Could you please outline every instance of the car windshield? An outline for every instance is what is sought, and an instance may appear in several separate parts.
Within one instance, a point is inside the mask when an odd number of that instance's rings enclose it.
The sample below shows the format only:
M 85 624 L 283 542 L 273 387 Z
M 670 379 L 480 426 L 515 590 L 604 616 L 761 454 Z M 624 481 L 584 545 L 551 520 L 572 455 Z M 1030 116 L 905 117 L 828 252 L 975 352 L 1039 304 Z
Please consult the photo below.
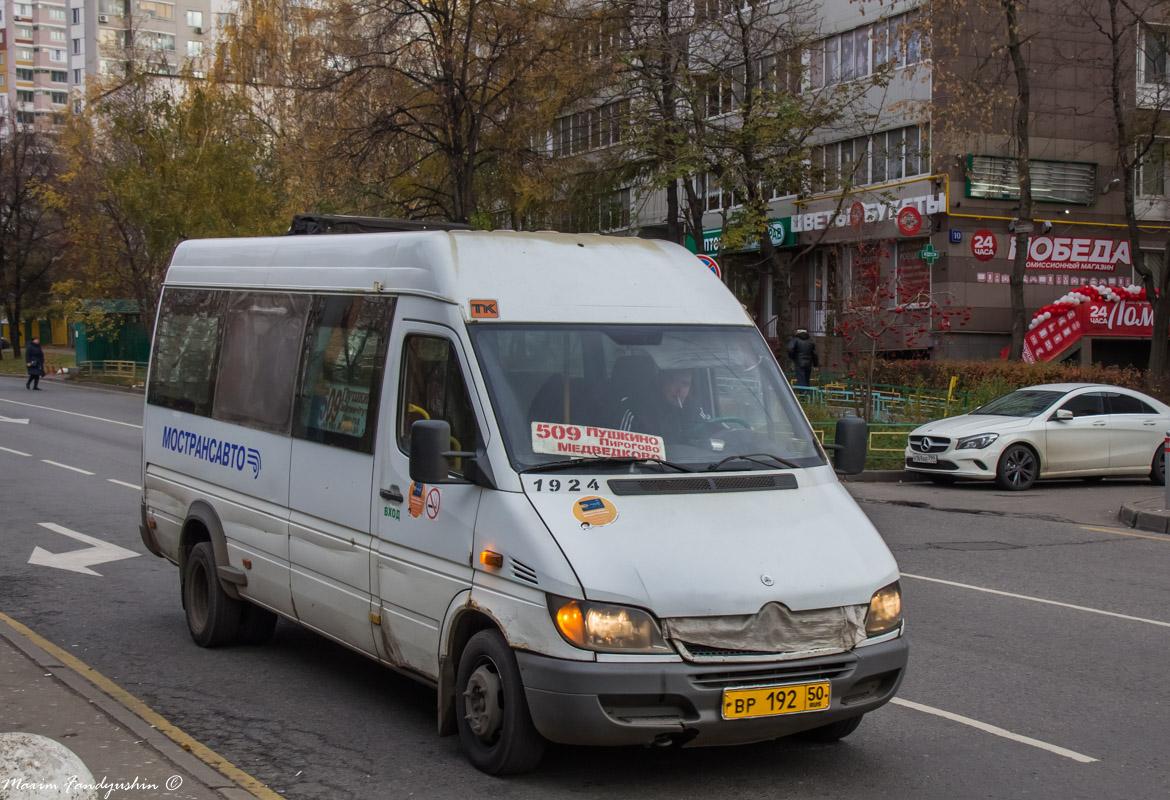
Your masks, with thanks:
M 817 466 L 826 463 L 812 431 L 773 356 L 754 327 L 713 326 L 518 324 L 485 323 L 468 326 L 511 462 L 517 470 L 567 468 L 669 471 L 774 469 Z
M 994 415 L 1024 417 L 1034 417 L 1041 413 L 1067 393 L 1055 391 L 1018 390 L 1009 394 L 996 399 L 970 413 L 980 415 Z

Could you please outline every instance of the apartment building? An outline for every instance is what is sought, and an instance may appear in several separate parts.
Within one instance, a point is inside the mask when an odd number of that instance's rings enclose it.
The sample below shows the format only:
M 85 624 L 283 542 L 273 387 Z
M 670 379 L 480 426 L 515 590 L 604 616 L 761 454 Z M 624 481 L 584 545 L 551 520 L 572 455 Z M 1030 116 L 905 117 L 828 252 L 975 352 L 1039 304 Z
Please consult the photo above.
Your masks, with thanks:
M 47 128 L 59 122 L 70 101 L 71 92 L 82 89 L 88 79 L 116 74 L 131 57 L 161 75 L 176 75 L 187 69 L 197 77 L 205 72 L 217 34 L 230 19 L 235 4 L 229 0 L 199 0 L 177 3 L 158 0 L 36 0 L 30 3 L 5 0 L 0 11 L 0 113 L 20 124 Z
M 774 191 L 769 208 L 773 245 L 780 251 L 784 269 L 774 270 L 753 248 L 732 252 L 721 245 L 722 224 L 736 208 L 737 197 L 699 179 L 705 201 L 704 236 L 692 249 L 718 258 L 726 283 L 757 316 L 766 335 L 778 333 L 770 321 L 787 298 L 794 325 L 808 328 L 830 353 L 848 346 L 837 333 L 844 316 L 866 296 L 891 315 L 906 312 L 906 322 L 883 326 L 880 347 L 894 357 L 996 358 L 1011 339 L 1009 284 L 1020 205 L 1011 129 L 1015 86 L 1009 71 L 998 78 L 1012 91 L 995 106 L 958 115 L 943 113 L 966 101 L 938 78 L 974 64 L 990 44 L 962 20 L 925 19 L 918 0 L 867 2 L 824 0 L 819 8 L 820 36 L 802 55 L 803 92 L 866 79 L 879 69 L 891 70 L 885 79 L 859 95 L 855 117 L 812 135 L 811 163 L 825 178 L 815 184 Z M 1032 81 L 1030 153 L 1034 210 L 1024 294 L 1028 315 L 1079 286 L 1126 286 L 1136 281 L 1134 258 L 1160 258 L 1170 227 L 1166 144 L 1155 143 L 1135 176 L 1135 198 L 1142 222 L 1141 253 L 1129 252 L 1110 86 L 1110 46 L 1097 24 L 1107 20 L 1105 2 L 1070 5 L 1044 1 L 1021 11 L 1030 39 L 1026 52 Z M 1128 112 L 1166 113 L 1170 28 L 1131 18 L 1125 24 L 1123 75 Z M 628 191 L 631 235 L 662 236 L 666 209 L 664 193 L 633 185 Z M 1144 364 L 1149 341 L 1115 337 L 1077 344 L 1082 358 L 1118 363 Z M 951 315 L 946 326 L 926 310 L 934 302 Z

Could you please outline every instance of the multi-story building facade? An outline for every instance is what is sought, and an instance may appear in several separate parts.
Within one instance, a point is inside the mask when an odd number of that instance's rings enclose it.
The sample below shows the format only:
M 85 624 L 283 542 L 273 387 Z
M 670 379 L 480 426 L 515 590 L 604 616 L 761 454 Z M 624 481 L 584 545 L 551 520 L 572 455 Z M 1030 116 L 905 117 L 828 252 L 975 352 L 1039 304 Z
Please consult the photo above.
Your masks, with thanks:
M 5 0 L 0 11 L 0 112 L 17 124 L 48 127 L 59 122 L 71 99 L 71 93 L 83 88 L 88 80 L 118 73 L 131 57 L 161 75 L 176 75 L 186 70 L 198 78 L 206 71 L 217 33 L 229 21 L 234 4 L 228 0 L 189 0 L 177 3 L 164 0 L 32 0 L 25 2 Z
M 851 81 L 864 82 L 881 70 L 884 78 L 860 93 L 853 117 L 811 136 L 811 171 L 824 179 L 772 196 L 768 211 L 784 268 L 778 270 L 754 250 L 732 252 L 720 247 L 720 230 L 737 198 L 700 180 L 705 202 L 703 242 L 694 248 L 720 260 L 725 281 L 757 316 L 766 335 L 779 333 L 770 321 L 786 299 L 792 327 L 805 326 L 831 350 L 847 346 L 835 333 L 849 306 L 866 296 L 892 314 L 937 303 L 949 318 L 947 325 L 923 311 L 882 331 L 882 348 L 894 355 L 964 358 L 997 357 L 1011 339 L 1009 283 L 1020 204 L 1012 126 L 1015 85 L 1010 70 L 983 80 L 1001 81 L 998 106 L 975 108 L 940 76 L 964 74 L 993 43 L 959 18 L 924 20 L 917 0 L 878 3 L 825 0 L 820 5 L 821 34 L 802 54 L 804 93 Z M 1140 280 L 1133 270 L 1134 258 L 1159 260 L 1170 226 L 1165 144 L 1154 142 L 1135 178 L 1134 192 L 1142 227 L 1140 253 L 1130 253 L 1111 95 L 1110 43 L 1097 26 L 1107 19 L 1104 2 L 1073 7 L 1042 1 L 1020 11 L 1030 40 L 1024 51 L 1032 83 L 1030 152 L 1034 221 L 1023 294 L 1028 315 L 1079 286 L 1127 286 Z M 1125 25 L 1121 80 L 1127 117 L 1166 111 L 1169 35 L 1163 26 L 1130 18 Z M 630 233 L 661 236 L 666 209 L 663 191 L 634 188 L 631 195 Z M 1144 364 L 1148 341 L 1086 338 L 1079 346 L 1082 359 Z

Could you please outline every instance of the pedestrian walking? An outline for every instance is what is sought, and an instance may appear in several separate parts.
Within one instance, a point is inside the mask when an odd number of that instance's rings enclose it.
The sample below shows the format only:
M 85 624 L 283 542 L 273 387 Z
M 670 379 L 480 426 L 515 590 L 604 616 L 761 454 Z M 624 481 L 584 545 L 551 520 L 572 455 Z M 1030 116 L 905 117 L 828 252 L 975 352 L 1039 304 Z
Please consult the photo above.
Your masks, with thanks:
M 819 361 L 815 344 L 810 338 L 808 331 L 800 327 L 788 344 L 787 349 L 788 355 L 794 366 L 795 378 L 795 386 L 800 387 L 809 387 L 811 380 L 811 373 L 813 368 L 819 367 Z
M 39 343 L 39 337 L 34 337 L 27 346 L 25 355 L 28 374 L 28 380 L 26 384 L 26 389 L 40 390 L 39 379 L 45 375 L 44 364 L 44 353 Z

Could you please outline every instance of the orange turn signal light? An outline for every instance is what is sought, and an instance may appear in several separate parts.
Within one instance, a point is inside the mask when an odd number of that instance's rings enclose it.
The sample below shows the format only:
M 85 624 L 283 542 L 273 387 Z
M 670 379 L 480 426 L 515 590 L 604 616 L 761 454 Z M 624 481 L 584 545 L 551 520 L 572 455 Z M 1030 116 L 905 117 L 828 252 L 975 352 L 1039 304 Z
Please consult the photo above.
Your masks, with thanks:
M 489 550 L 485 550 L 480 553 L 479 561 L 483 564 L 489 567 L 500 568 L 504 565 L 504 559 L 502 555 Z

